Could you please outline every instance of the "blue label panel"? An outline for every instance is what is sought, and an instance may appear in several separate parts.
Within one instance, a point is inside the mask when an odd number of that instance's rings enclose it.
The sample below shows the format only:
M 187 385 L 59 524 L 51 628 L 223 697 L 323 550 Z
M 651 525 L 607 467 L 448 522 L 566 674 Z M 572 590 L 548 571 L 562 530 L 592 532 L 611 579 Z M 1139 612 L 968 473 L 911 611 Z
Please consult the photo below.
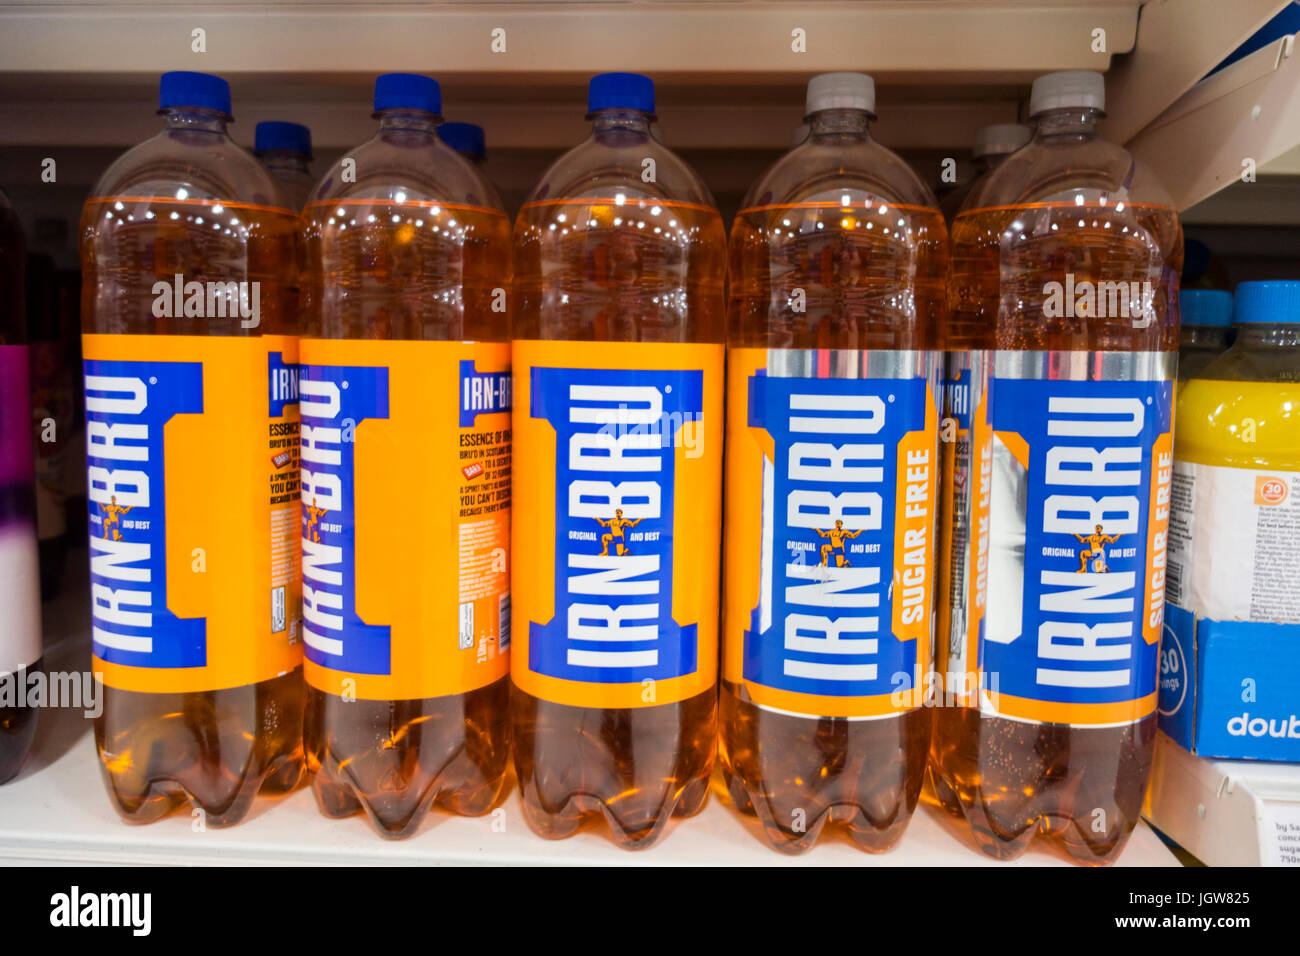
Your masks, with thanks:
M 270 351 L 268 355 L 269 412 L 270 418 L 280 418 L 284 416 L 284 409 L 287 405 L 298 404 L 299 398 L 299 366 L 296 362 L 286 364 L 283 359 L 283 352 Z
M 203 667 L 206 663 L 206 619 L 177 617 L 167 608 L 166 527 L 166 481 L 163 428 L 175 415 L 203 413 L 203 371 L 201 363 L 86 360 L 84 364 L 86 397 L 93 647 L 95 655 L 111 663 L 150 668 Z
M 547 420 L 556 432 L 554 618 L 545 624 L 530 622 L 529 667 L 538 674 L 590 683 L 620 683 L 675 678 L 697 671 L 697 621 L 680 624 L 672 619 L 674 548 L 675 448 L 683 425 L 702 419 L 704 374 L 700 371 L 599 370 L 532 368 L 530 417 Z
M 460 399 L 459 424 L 461 428 L 475 427 L 477 415 L 512 411 L 512 374 L 510 370 L 482 373 L 476 372 L 474 360 L 460 360 Z
M 912 687 L 916 666 L 917 643 L 892 634 L 899 443 L 907 433 L 926 428 L 926 379 L 839 379 L 770 377 L 763 373 L 749 378 L 749 426 L 766 430 L 773 438 L 775 453 L 771 511 L 773 534 L 768 561 L 772 570 L 770 624 L 763 630 L 763 607 L 755 608 L 744 636 L 743 676 L 749 681 L 785 691 L 832 696 L 877 696 Z
M 318 665 L 356 674 L 390 674 L 391 665 L 390 626 L 366 624 L 356 610 L 356 567 L 355 430 L 366 419 L 387 419 L 389 415 L 389 369 L 382 367 L 353 367 L 302 365 L 300 382 L 303 615 L 305 655 Z
M 1156 691 L 1158 646 L 1143 639 L 1153 445 L 1171 426 L 1172 383 L 1165 381 L 1081 381 L 993 378 L 990 387 L 990 420 L 1003 442 L 1026 448 L 1028 473 L 1024 541 L 1024 582 L 1019 633 L 998 633 L 987 627 L 981 649 L 981 666 L 990 685 L 995 674 L 998 692 L 1030 700 L 1075 704 L 1115 704 L 1143 699 Z M 1013 506 L 994 495 L 994 551 L 1009 527 L 999 511 Z M 995 586 L 989 602 L 999 600 Z

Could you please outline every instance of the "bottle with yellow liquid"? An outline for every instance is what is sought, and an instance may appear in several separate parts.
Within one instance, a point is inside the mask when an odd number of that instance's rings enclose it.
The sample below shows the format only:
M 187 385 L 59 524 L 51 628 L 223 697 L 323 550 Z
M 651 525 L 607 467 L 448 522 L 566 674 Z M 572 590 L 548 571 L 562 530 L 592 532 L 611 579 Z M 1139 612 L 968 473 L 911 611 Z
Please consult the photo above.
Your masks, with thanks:
M 1180 384 L 1199 375 L 1202 370 L 1225 351 L 1232 340 L 1233 310 L 1233 294 L 1224 290 L 1201 289 L 1182 289 L 1179 294 L 1179 305 L 1181 322 L 1178 370 L 1178 380 Z
M 1300 281 L 1259 281 L 1241 283 L 1236 289 L 1234 345 L 1187 382 L 1177 401 L 1167 600 L 1202 617 L 1227 621 L 1300 623 L 1300 552 L 1295 545 L 1300 532 Z
M 85 204 L 80 227 L 94 669 L 104 682 L 103 713 L 94 726 L 104 779 L 120 814 L 131 822 L 149 822 L 190 801 L 214 827 L 240 821 L 260 787 L 288 790 L 300 779 L 302 693 L 297 546 L 298 438 L 295 242 L 296 212 L 279 207 L 279 190 L 264 167 L 227 135 L 231 106 L 227 82 L 205 74 L 175 72 L 163 74 L 159 97 L 164 129 L 111 164 Z

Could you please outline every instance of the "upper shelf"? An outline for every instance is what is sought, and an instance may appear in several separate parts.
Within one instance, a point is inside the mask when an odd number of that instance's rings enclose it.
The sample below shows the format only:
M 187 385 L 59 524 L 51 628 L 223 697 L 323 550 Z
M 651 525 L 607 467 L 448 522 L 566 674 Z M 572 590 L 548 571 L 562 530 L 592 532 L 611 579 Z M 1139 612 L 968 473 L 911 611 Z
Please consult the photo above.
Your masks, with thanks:
M 399 70 L 430 73 L 443 83 L 447 117 L 480 121 L 496 148 L 565 148 L 584 132 L 580 106 L 590 74 L 610 70 L 643 71 L 657 80 L 664 134 L 675 147 L 782 148 L 800 117 L 806 78 L 830 70 L 867 70 L 881 86 L 879 136 L 895 148 L 967 148 L 977 127 L 1015 120 L 1034 76 L 1065 68 L 1107 70 L 1113 55 L 1134 49 L 1140 0 L 985 0 L 917 0 L 913 2 L 665 2 L 475 3 L 259 2 L 214 4 L 55 3 L 0 4 L 0 145 L 126 146 L 155 131 L 151 110 L 158 73 L 171 69 L 200 69 L 230 78 L 241 128 L 266 118 L 296 118 L 310 126 L 320 146 L 346 148 L 368 135 L 370 86 L 376 73 Z M 193 52 L 195 30 L 202 30 L 204 53 Z
M 629 69 L 690 79 L 725 76 L 737 81 L 776 74 L 803 75 L 837 69 L 865 69 L 892 80 L 961 82 L 992 74 L 1024 80 L 1053 69 L 1106 69 L 1113 53 L 1133 49 L 1141 0 L 876 0 L 872 2 L 772 2 L 768 0 L 514 2 L 240 2 L 196 4 L 55 1 L 0 4 L 0 60 L 6 71 L 100 73 L 187 68 L 229 73 L 371 74 L 391 70 L 421 70 L 444 76 L 493 73 L 508 85 L 521 76 L 583 77 L 592 72 Z M 192 32 L 205 30 L 205 53 L 193 53 Z
M 1033 77 L 1063 68 L 1107 71 L 1108 137 L 1128 145 L 1164 179 L 1182 210 L 1238 179 L 1243 158 L 1254 158 L 1261 173 L 1272 174 L 1269 163 L 1300 143 L 1295 107 L 1300 71 L 1290 36 L 1203 80 L 1207 73 L 1276 13 L 1286 0 L 975 0 L 800 2 L 792 0 L 592 0 L 588 2 L 322 2 L 244 0 L 209 5 L 113 0 L 0 2 L 0 147 L 126 147 L 154 134 L 157 74 L 168 69 L 194 69 L 221 74 L 231 80 L 240 141 L 263 119 L 291 119 L 308 125 L 321 152 L 347 149 L 371 135 L 370 94 L 374 75 L 395 70 L 426 72 L 442 81 L 446 117 L 482 124 L 493 151 L 562 150 L 583 138 L 585 80 L 596 71 L 627 70 L 648 73 L 657 80 L 661 136 L 674 148 L 723 151 L 784 149 L 800 117 L 807 77 L 830 70 L 868 71 L 878 80 L 878 138 L 889 147 L 928 157 L 964 155 L 980 126 L 1020 120 Z

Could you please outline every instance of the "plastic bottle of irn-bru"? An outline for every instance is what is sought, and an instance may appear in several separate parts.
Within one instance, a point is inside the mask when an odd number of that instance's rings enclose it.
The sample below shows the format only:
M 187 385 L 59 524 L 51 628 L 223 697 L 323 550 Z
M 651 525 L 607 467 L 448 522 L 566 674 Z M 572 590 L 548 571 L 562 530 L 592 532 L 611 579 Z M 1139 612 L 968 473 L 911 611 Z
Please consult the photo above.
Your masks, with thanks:
M 931 664 L 939 470 L 940 334 L 945 298 L 947 233 L 933 194 L 900 157 L 871 139 L 876 93 L 870 76 L 834 72 L 812 78 L 806 98 L 811 133 L 752 186 L 731 230 L 723 669 L 720 752 L 729 789 L 738 806 L 756 811 L 768 843 L 789 853 L 807 850 L 827 824 L 841 824 L 858 847 L 877 852 L 893 847 L 908 824 L 924 777 L 932 721 L 923 690 Z
M 257 124 L 255 132 L 255 154 L 268 169 L 281 188 L 284 201 L 292 210 L 301 210 L 316 182 L 310 171 L 312 157 L 311 134 L 307 127 L 296 123 L 279 121 L 265 121 Z
M 16 776 L 33 742 L 37 723 L 37 707 L 27 701 L 28 676 L 40 668 L 41 635 L 36 506 L 33 467 L 33 438 L 30 399 L 24 271 L 25 245 L 19 220 L 4 193 L 0 192 L 0 616 L 0 735 L 0 784 Z
M 438 83 L 423 75 L 389 74 L 377 78 L 373 102 L 379 130 L 325 173 L 304 211 L 302 386 L 302 564 L 307 693 L 305 746 L 319 808 L 333 818 L 364 811 L 380 835 L 400 838 L 416 831 L 430 806 L 470 816 L 487 812 L 501 793 L 508 764 L 510 603 L 509 574 L 511 403 L 508 328 L 510 225 L 502 209 L 485 203 L 475 171 L 435 134 L 442 102 Z
M 475 124 L 459 122 L 444 122 L 438 128 L 438 136 L 456 152 L 468 161 L 482 181 L 482 192 L 485 198 L 485 204 L 500 208 L 501 204 L 499 195 L 495 187 L 487 177 L 484 168 L 486 160 L 485 135 L 482 127 Z
M 438 128 L 438 135 L 446 144 L 476 167 L 480 166 L 486 161 L 485 136 L 483 128 L 475 124 L 460 122 L 444 122 Z
M 1169 555 L 1169 602 L 1211 620 L 1300 624 L 1297 584 L 1300 579 L 1300 552 L 1295 547 L 1292 530 L 1300 524 L 1300 281 L 1251 281 L 1237 285 L 1234 345 L 1189 378 L 1178 396 Z
M 548 169 L 519 214 L 515 229 L 514 339 L 516 500 L 514 554 L 527 556 L 513 568 L 519 627 L 512 664 L 515 761 L 526 819 L 534 830 L 550 839 L 569 836 L 589 818 L 605 818 L 617 843 L 630 848 L 649 847 L 661 836 L 669 816 L 695 814 L 704 804 L 715 751 L 725 249 L 723 225 L 706 186 L 692 170 L 653 136 L 654 87 L 645 76 L 615 73 L 593 77 L 588 93 L 592 135 Z
M 1233 328 L 1233 294 L 1227 291 L 1204 289 L 1183 289 L 1179 295 L 1181 325 L 1178 370 L 1179 384 L 1197 376 L 1202 370 L 1227 349 L 1231 341 Z
M 972 150 L 975 174 L 968 181 L 945 195 L 939 205 L 946 221 L 950 223 L 977 186 L 986 178 L 988 174 L 1010 155 L 1030 141 L 1033 130 L 1022 124 L 993 124 L 979 129 L 975 134 Z
M 94 728 L 105 781 L 121 815 L 134 823 L 153 820 L 189 800 L 216 826 L 239 822 L 260 786 L 287 790 L 300 779 L 302 686 L 297 549 L 298 419 L 294 241 L 296 214 L 278 206 L 278 189 L 262 165 L 227 136 L 231 97 L 225 80 L 199 73 L 164 73 L 159 91 L 163 130 L 111 164 L 85 204 L 80 228 L 94 670 L 102 674 L 105 704 Z
M 1073 70 L 1037 79 L 1030 99 L 1035 138 L 994 170 L 955 221 L 952 229 L 947 413 L 957 429 L 946 458 L 947 530 L 941 592 L 947 599 L 936 642 L 943 687 L 932 752 L 936 793 L 947 807 L 965 816 L 981 849 L 995 857 L 1016 857 L 1039 832 L 1055 837 L 1082 863 L 1112 862 L 1137 822 L 1151 764 L 1169 513 L 1172 409 L 1178 330 L 1177 293 L 1182 248 L 1180 223 L 1164 189 L 1133 156 L 1097 135 L 1105 100 L 1101 75 Z

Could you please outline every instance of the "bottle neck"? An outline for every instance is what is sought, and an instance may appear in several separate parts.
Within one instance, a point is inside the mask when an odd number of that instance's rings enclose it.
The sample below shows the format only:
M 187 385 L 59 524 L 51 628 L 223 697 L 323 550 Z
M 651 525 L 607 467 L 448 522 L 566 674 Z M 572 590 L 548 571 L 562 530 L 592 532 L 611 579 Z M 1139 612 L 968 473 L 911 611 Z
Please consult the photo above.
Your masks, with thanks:
M 1100 122 L 1103 116 L 1102 111 L 1095 108 L 1067 107 L 1045 111 L 1032 118 L 1035 125 L 1034 140 L 1065 137 L 1076 138 L 1092 138 L 1098 135 Z
M 982 155 L 974 160 L 973 164 L 978 174 L 982 175 L 994 169 L 1007 159 L 1010 153 L 996 153 Z
M 1180 343 L 1182 347 L 1226 348 L 1230 330 L 1225 326 L 1211 326 L 1182 324 L 1181 328 Z
M 227 135 L 227 117 L 223 114 L 213 110 L 194 107 L 170 107 L 163 110 L 164 124 L 165 129 L 170 131 L 203 132 L 219 135 Z
M 598 111 L 590 116 L 593 124 L 593 135 L 598 137 L 625 134 L 649 136 L 652 115 L 643 111 L 618 108 L 611 108 Z
M 1277 349 L 1282 348 L 1300 348 L 1300 324 L 1293 323 L 1279 324 L 1259 324 L 1249 323 L 1236 326 L 1236 344 L 1243 348 Z
M 289 150 L 267 150 L 258 154 L 258 158 L 269 168 L 276 169 L 287 169 L 300 172 L 308 172 L 309 159 L 304 154 Z
M 864 110 L 843 108 L 822 110 L 811 115 L 808 121 L 810 126 L 810 134 L 813 139 L 824 137 L 853 137 L 865 139 L 869 138 L 869 131 L 872 115 Z
M 442 121 L 439 115 L 428 111 L 402 108 L 396 108 L 378 111 L 380 132 L 400 131 L 410 133 L 424 133 L 435 137 L 437 127 Z

